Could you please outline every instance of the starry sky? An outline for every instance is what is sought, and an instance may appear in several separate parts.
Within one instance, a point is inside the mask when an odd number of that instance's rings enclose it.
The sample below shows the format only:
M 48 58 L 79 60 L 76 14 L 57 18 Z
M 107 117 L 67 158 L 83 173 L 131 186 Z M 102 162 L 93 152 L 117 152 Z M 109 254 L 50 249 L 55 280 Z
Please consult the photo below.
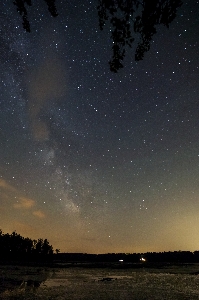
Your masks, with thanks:
M 47 238 L 54 249 L 58 248 L 63 252 L 85 252 L 89 253 L 162 251 L 187 250 L 193 251 L 199 249 L 199 62 L 198 54 L 199 14 L 199 1 L 185 1 L 168 29 L 163 26 L 159 26 L 151 44 L 151 48 L 142 61 L 135 62 L 134 58 L 135 48 L 128 48 L 123 67 L 117 74 L 110 72 L 108 63 L 112 54 L 111 50 L 110 27 L 108 23 L 102 32 L 99 28 L 96 6 L 98 0 L 82 1 L 56 1 L 59 17 L 52 18 L 44 1 L 33 1 L 34 5 L 28 9 L 31 33 L 24 32 L 21 18 L 11 1 L 5 0 L 0 11 L 0 227 L 5 233 L 15 231 L 25 237 L 36 238 Z

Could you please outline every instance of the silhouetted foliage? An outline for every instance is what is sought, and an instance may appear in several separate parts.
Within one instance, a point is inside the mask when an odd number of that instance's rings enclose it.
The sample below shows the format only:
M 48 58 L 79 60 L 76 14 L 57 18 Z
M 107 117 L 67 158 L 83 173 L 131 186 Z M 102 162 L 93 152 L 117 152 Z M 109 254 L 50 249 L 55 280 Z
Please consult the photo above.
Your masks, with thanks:
M 40 255 L 45 256 L 51 254 L 53 254 L 53 249 L 52 245 L 50 245 L 47 239 L 30 240 L 32 239 L 28 238 L 25 238 L 19 234 L 18 235 L 15 231 L 11 234 L 6 233 L 5 235 L 0 229 L 0 250 L 1 258 L 4 257 L 11 257 L 13 258 L 27 256 L 25 257 L 32 256 L 38 256 Z
M 53 249 L 51 245 L 49 245 L 49 243 L 47 239 L 43 240 L 44 239 L 38 239 L 38 241 L 35 248 L 36 248 L 36 251 L 37 253 L 46 255 L 51 254 L 53 253 Z
M 98 0 L 99 4 L 97 8 L 99 20 L 99 25 L 101 30 L 103 29 L 106 22 L 110 20 L 111 28 L 111 38 L 113 43 L 112 50 L 113 53 L 112 58 L 109 62 L 111 72 L 118 72 L 119 69 L 123 68 L 122 62 L 125 56 L 126 50 L 126 46 L 132 47 L 132 45 L 135 40 L 134 35 L 139 34 L 140 38 L 135 51 L 135 60 L 138 61 L 143 59 L 144 55 L 150 48 L 150 44 L 153 36 L 156 32 L 156 26 L 163 23 L 167 28 L 172 21 L 173 21 L 176 16 L 177 8 L 182 5 L 182 0 L 142 0 L 144 1 L 136 0 Z M 32 5 L 31 0 L 15 0 L 13 3 L 17 6 L 17 10 L 22 16 L 23 22 L 23 26 L 26 31 L 30 32 L 30 25 L 28 20 L 27 11 L 25 4 Z M 43 0 L 48 4 L 48 9 L 53 17 L 58 16 L 55 4 L 55 0 Z
M 30 24 L 28 18 L 28 12 L 27 14 L 26 3 L 29 6 L 33 5 L 31 0 L 15 0 L 14 2 L 13 0 L 13 4 L 17 6 L 17 11 L 19 12 L 22 17 L 23 23 L 23 28 L 28 32 L 30 32 Z M 55 17 L 58 15 L 57 12 L 55 4 L 55 0 L 44 0 L 47 4 L 48 5 L 48 9 L 52 16 Z
M 130 47 L 135 40 L 133 33 L 139 33 L 140 37 L 140 41 L 139 41 L 135 51 L 135 60 L 138 61 L 143 59 L 144 55 L 150 48 L 150 43 L 154 34 L 156 33 L 156 27 L 158 24 L 162 24 L 168 27 L 176 16 L 177 8 L 182 5 L 182 0 L 142 0 L 144 1 L 136 0 L 99 0 L 98 12 L 100 29 L 102 30 L 106 22 L 109 20 L 112 26 L 111 32 L 113 43 L 112 49 L 113 53 L 112 59 L 109 62 L 111 71 L 116 72 L 123 67 L 122 62 L 125 56 L 126 45 Z
M 167 252 L 158 252 L 136 253 L 117 253 L 97 254 L 75 253 L 59 253 L 54 256 L 54 262 L 60 262 L 77 263 L 81 264 L 82 263 L 86 263 L 93 264 L 96 266 L 110 266 L 124 268 L 132 267 L 135 268 L 150 267 L 154 266 L 154 267 L 163 265 L 172 264 L 176 264 L 199 263 L 199 251 L 192 252 L 188 251 L 169 251 Z

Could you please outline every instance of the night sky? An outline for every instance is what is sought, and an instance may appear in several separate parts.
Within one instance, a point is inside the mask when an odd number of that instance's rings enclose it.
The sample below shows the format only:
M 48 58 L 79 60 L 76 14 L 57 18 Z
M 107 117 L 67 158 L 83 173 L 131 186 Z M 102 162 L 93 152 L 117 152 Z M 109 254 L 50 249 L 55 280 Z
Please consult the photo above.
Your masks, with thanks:
M 199 25 L 199 2 L 191 0 L 183 3 L 170 27 L 159 26 L 151 44 L 151 49 L 139 63 L 134 60 L 135 48 L 128 48 L 123 68 L 117 74 L 110 72 L 108 62 L 112 55 L 109 23 L 101 32 L 98 24 L 97 1 L 56 1 L 59 17 L 52 18 L 44 1 L 34 1 L 33 6 L 28 9 L 31 33 L 25 32 L 22 26 L 22 20 L 11 0 L 4 0 L 0 12 L 0 227 L 4 233 L 15 231 L 23 236 L 33 238 L 47 238 L 54 249 L 58 248 L 63 252 L 85 252 L 89 253 L 162 251 L 187 250 L 199 250 L 199 55 L 198 47 Z

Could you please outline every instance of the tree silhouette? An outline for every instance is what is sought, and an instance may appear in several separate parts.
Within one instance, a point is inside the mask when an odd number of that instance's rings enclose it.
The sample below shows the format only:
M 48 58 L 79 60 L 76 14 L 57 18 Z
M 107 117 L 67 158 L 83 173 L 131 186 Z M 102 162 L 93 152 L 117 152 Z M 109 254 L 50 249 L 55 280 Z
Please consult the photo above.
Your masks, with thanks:
M 109 61 L 110 69 L 111 71 L 116 72 L 123 67 L 122 62 L 125 56 L 126 46 L 132 47 L 132 43 L 136 40 L 133 34 L 140 34 L 140 40 L 136 46 L 135 55 L 135 60 L 138 61 L 143 59 L 144 55 L 150 48 L 150 43 L 153 36 L 156 32 L 156 25 L 162 24 L 168 27 L 171 22 L 173 21 L 176 16 L 177 8 L 182 5 L 182 0 L 142 0 L 144 1 L 136 0 L 99 0 L 98 12 L 100 29 L 102 30 L 106 22 L 109 20 L 112 26 L 111 35 L 113 43 L 112 49 L 113 53 L 112 59 Z
M 52 245 L 50 245 L 48 240 L 46 239 L 31 240 L 29 237 L 25 238 L 15 232 L 15 231 L 10 234 L 6 233 L 5 235 L 0 229 L 0 255 L 8 257 L 8 256 L 15 257 L 21 257 L 25 255 L 28 256 L 34 255 L 39 256 L 37 255 L 48 256 L 49 254 L 53 254 L 53 249 Z
M 28 12 L 27 14 L 26 3 L 29 6 L 33 5 L 31 0 L 15 0 L 14 2 L 13 0 L 13 4 L 17 6 L 17 11 L 19 12 L 22 17 L 23 23 L 22 22 L 24 29 L 28 32 L 30 32 L 30 24 L 28 18 Z M 55 0 L 43 0 L 47 3 L 48 9 L 52 16 L 55 17 L 58 15 L 57 12 L 55 4 Z
M 182 0 L 142 0 L 144 1 L 136 0 L 98 0 L 99 4 L 97 7 L 100 29 L 103 30 L 104 26 L 107 21 L 110 21 L 111 31 L 111 38 L 113 43 L 112 48 L 112 58 L 109 62 L 111 72 L 118 72 L 119 69 L 123 68 L 122 62 L 126 53 L 126 46 L 131 47 L 137 34 L 139 35 L 139 40 L 137 44 L 135 52 L 135 60 L 138 61 L 143 59 L 144 55 L 150 48 L 150 43 L 154 34 L 156 33 L 156 25 L 162 24 L 168 27 L 170 23 L 175 19 L 177 10 L 182 4 Z M 23 26 L 26 31 L 30 32 L 30 24 L 29 24 L 27 12 L 25 4 L 32 5 L 31 0 L 15 0 L 13 3 L 17 6 L 17 10 L 22 16 L 23 22 Z M 55 0 L 43 0 L 48 4 L 48 9 L 53 17 L 58 16 L 55 4 Z
M 51 245 L 49 243 L 47 239 L 46 238 L 43 242 L 42 247 L 42 254 L 46 255 L 51 254 L 53 253 L 53 249 Z

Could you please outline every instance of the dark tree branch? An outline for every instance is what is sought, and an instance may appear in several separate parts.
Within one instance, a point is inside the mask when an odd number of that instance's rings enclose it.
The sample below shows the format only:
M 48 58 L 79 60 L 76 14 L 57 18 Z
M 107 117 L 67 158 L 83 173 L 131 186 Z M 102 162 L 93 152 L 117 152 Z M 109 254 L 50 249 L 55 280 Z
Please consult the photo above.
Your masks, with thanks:
M 132 45 L 135 40 L 134 35 L 139 34 L 140 40 L 136 46 L 135 44 L 135 60 L 138 61 L 143 59 L 145 54 L 150 48 L 150 44 L 154 34 L 155 34 L 157 25 L 162 24 L 168 27 L 170 23 L 175 19 L 177 10 L 182 4 L 182 0 L 103 0 L 98 0 L 99 2 L 97 7 L 99 20 L 99 26 L 102 31 L 107 21 L 109 21 L 111 25 L 111 38 L 113 43 L 112 50 L 112 57 L 109 63 L 111 71 L 116 72 L 123 67 L 123 62 L 126 52 L 126 47 L 132 47 Z M 30 26 L 25 5 L 32 5 L 31 0 L 15 0 L 13 3 L 17 6 L 17 10 L 22 16 L 23 22 L 23 26 L 26 31 L 30 32 Z M 48 9 L 52 16 L 54 17 L 58 16 L 55 4 L 55 0 L 43 0 L 48 4 Z
M 27 16 L 27 10 L 25 6 L 25 3 L 30 6 L 31 6 L 31 0 L 16 0 L 12 3 L 17 6 L 17 10 L 22 16 L 23 23 L 21 24 L 23 24 L 23 28 L 28 32 L 30 32 L 30 26 Z
M 17 6 L 17 10 L 22 16 L 23 23 L 23 28 L 28 32 L 30 32 L 30 24 L 28 20 L 28 16 L 26 6 L 25 8 L 25 4 L 31 6 L 32 4 L 31 0 L 16 0 L 12 2 L 14 3 L 13 4 Z M 48 5 L 48 9 L 51 15 L 54 17 L 58 16 L 55 4 L 55 0 L 44 0 L 47 4 Z
M 123 67 L 122 62 L 125 56 L 125 52 L 126 46 L 131 47 L 134 41 L 133 32 L 140 35 L 140 41 L 139 41 L 135 51 L 135 60 L 138 61 L 143 59 L 144 55 L 150 48 L 150 44 L 153 36 L 156 32 L 156 25 L 162 24 L 168 27 L 171 22 L 173 21 L 176 16 L 177 8 L 182 5 L 182 0 L 145 0 L 141 1 L 133 0 L 99 0 L 98 10 L 99 24 L 101 31 L 108 20 L 109 20 L 112 26 L 112 33 L 113 47 L 112 45 L 113 54 L 112 58 L 109 62 L 111 71 L 116 72 Z

